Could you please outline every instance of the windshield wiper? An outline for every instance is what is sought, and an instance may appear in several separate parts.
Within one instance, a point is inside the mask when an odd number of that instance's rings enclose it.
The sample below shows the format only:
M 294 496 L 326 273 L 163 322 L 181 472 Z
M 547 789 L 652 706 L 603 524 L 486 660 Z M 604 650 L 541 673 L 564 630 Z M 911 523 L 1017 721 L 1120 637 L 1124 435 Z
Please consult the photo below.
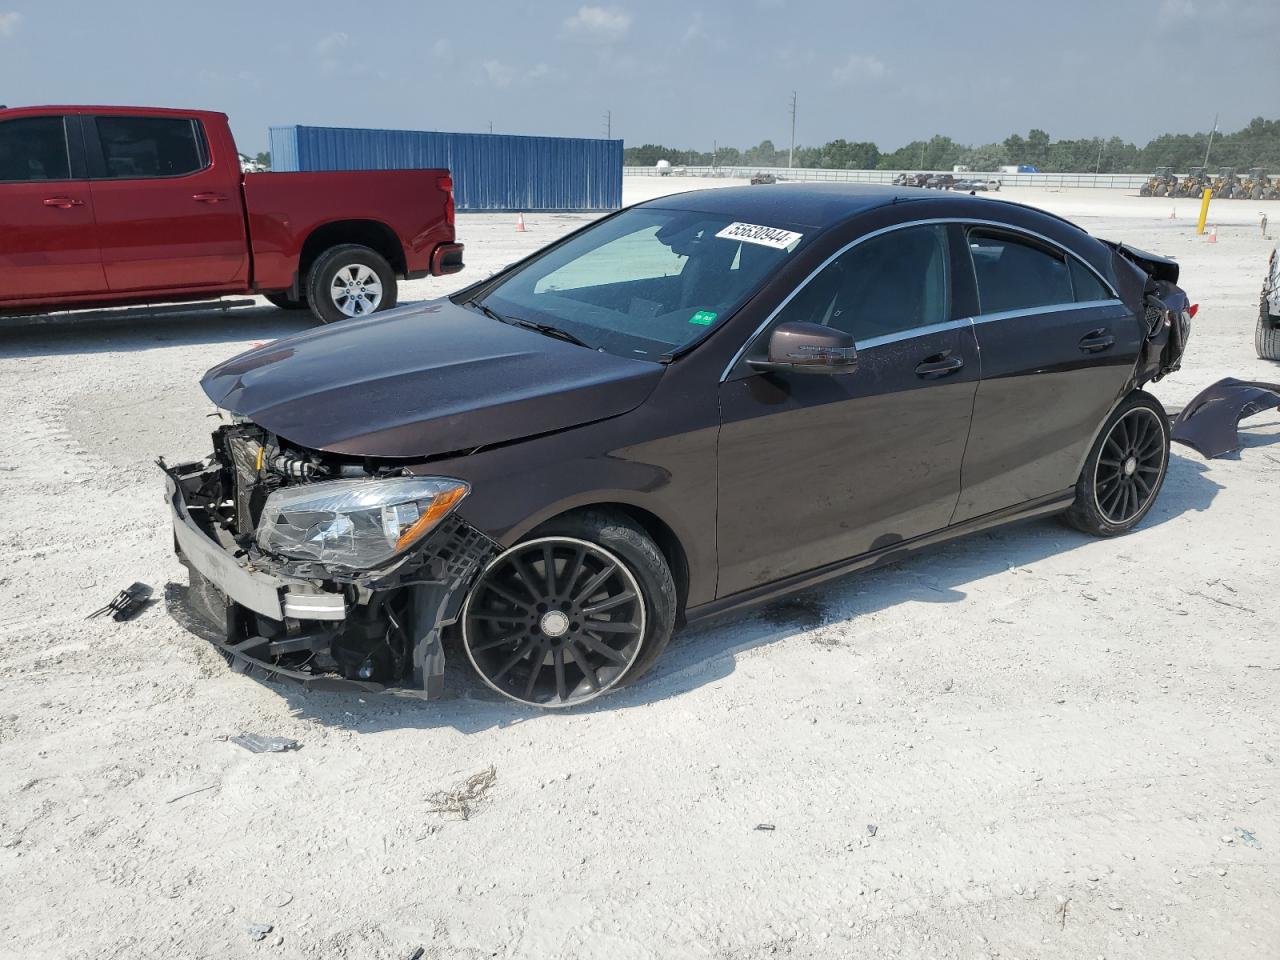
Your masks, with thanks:
M 593 350 L 588 344 L 572 333 L 556 326 L 526 319 L 512 317 L 507 319 L 508 323 L 536 331 L 545 335 Z
M 508 324 L 530 329 L 548 336 L 591 349 L 590 345 L 568 331 L 555 326 L 521 318 L 503 316 L 479 300 L 468 300 L 467 304 L 476 308 L 492 319 Z

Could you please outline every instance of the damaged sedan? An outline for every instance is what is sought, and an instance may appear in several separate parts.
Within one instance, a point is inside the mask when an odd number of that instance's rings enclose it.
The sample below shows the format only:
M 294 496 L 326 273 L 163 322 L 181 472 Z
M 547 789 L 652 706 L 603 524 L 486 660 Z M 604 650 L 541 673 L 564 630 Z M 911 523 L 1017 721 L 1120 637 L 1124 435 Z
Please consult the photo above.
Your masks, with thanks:
M 1056 515 L 1092 535 L 1127 533 L 1152 509 L 1169 464 L 1169 423 L 1159 402 L 1141 387 L 1178 368 L 1195 309 L 1179 286 L 1176 262 L 1096 239 L 1067 221 L 1026 206 L 905 187 L 790 185 L 698 191 L 649 201 L 601 219 L 454 295 L 272 342 L 210 369 L 202 387 L 223 413 L 206 460 L 163 466 L 178 552 L 192 583 L 174 609 L 215 643 L 238 670 L 304 684 L 442 695 L 446 655 L 463 659 L 496 693 L 540 708 L 574 705 L 636 680 L 655 663 L 677 626 L 752 606 L 965 534 L 1024 519 Z

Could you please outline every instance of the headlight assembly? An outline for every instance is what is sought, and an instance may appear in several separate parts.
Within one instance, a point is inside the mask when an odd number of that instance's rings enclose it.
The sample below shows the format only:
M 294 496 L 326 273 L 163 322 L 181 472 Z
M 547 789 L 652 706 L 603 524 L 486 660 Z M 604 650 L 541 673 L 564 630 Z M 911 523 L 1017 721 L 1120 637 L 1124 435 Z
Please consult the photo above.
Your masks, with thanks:
M 375 480 L 343 480 L 308 484 L 276 490 L 267 498 L 255 535 L 262 550 L 294 559 L 311 560 L 343 569 L 366 570 L 379 567 L 412 546 L 441 522 L 469 492 L 469 485 L 459 480 L 439 477 L 406 477 Z

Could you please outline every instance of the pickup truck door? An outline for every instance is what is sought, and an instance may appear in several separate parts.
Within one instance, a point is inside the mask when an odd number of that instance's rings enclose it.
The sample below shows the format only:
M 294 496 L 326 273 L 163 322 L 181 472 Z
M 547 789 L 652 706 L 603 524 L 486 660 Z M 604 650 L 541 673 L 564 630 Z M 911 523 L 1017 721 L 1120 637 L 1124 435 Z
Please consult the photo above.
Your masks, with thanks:
M 96 235 L 90 185 L 86 178 L 78 118 L 59 115 L 18 117 L 0 122 L 0 303 L 47 300 L 105 292 L 106 284 Z
M 85 118 L 85 144 L 106 279 L 112 293 L 179 288 L 218 290 L 244 288 L 248 286 L 248 248 L 240 194 L 241 174 L 234 150 L 214 156 L 200 119 L 169 116 L 99 115 Z

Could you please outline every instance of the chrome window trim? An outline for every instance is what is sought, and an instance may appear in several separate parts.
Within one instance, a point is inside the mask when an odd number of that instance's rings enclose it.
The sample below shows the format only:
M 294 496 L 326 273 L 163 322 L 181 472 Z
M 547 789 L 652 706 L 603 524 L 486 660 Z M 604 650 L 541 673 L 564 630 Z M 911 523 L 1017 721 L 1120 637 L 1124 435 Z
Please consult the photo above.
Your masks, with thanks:
M 1123 302 L 1116 298 L 1110 299 L 1054 304 L 976 315 L 973 319 L 974 324 L 982 324 L 1002 320 L 1049 313 L 1063 312 L 1076 309 L 1086 309 L 1117 305 L 1123 307 Z
M 919 337 L 968 327 L 972 325 L 973 319 L 967 317 L 944 322 L 916 327 L 855 342 L 856 349 L 860 351 Z
M 834 261 L 859 244 L 890 232 L 913 227 L 952 224 L 995 228 L 1036 239 L 1077 260 L 1095 275 L 1105 288 L 1113 293 L 1113 299 L 1054 305 L 1000 313 L 984 314 L 971 318 L 948 322 L 961 326 L 971 323 L 982 323 L 1024 315 L 1042 313 L 1122 302 L 1111 283 L 1087 262 L 1061 243 L 1036 231 L 1004 222 L 965 217 L 939 217 L 921 219 L 890 225 L 857 237 L 834 252 L 809 274 L 772 310 L 735 353 L 721 374 L 719 382 L 723 384 L 754 343 L 799 292 Z M 865 341 L 870 346 L 894 341 L 886 338 L 904 339 L 929 331 L 929 327 L 921 327 Z M 929 326 L 941 327 L 941 323 Z

